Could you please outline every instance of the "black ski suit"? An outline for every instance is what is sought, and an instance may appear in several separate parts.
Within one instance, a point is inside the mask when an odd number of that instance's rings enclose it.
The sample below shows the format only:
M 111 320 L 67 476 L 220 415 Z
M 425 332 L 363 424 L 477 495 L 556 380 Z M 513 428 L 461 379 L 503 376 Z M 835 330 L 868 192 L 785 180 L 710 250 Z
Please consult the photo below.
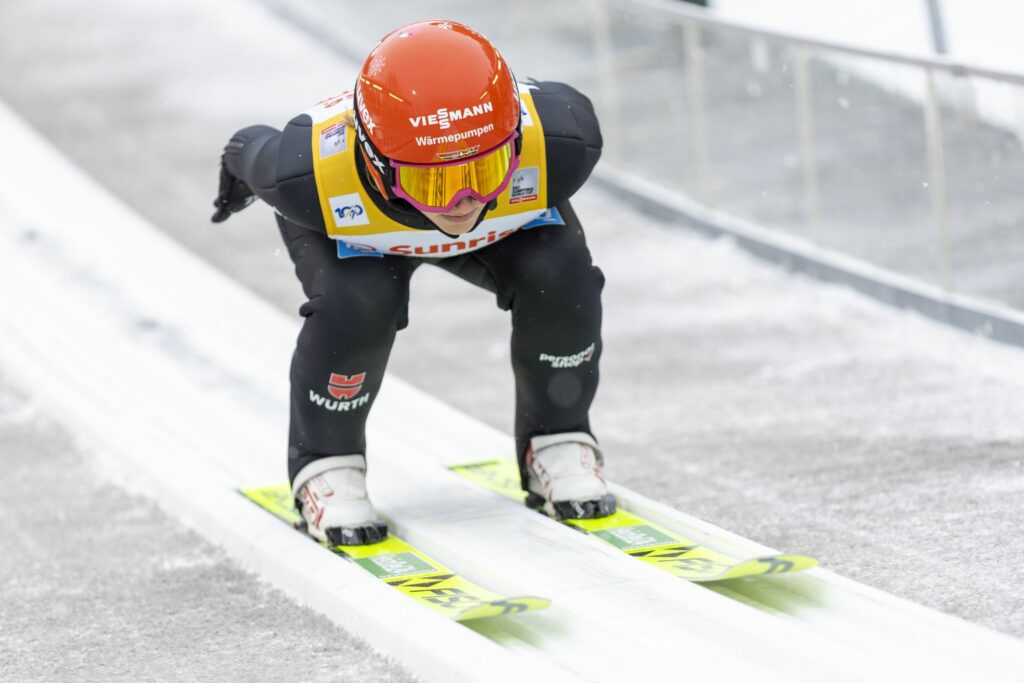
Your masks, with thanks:
M 398 256 L 338 258 L 334 241 L 327 237 L 312 167 L 311 118 L 299 114 L 281 132 L 266 126 L 251 126 L 236 133 L 224 150 L 224 168 L 276 210 L 279 228 L 308 301 L 298 311 L 305 319 L 292 361 L 288 467 L 291 480 L 308 463 L 322 457 L 366 453 L 365 421 L 380 385 L 396 332 L 406 326 L 410 275 L 426 261 L 494 293 L 499 307 L 512 313 L 511 355 L 516 387 L 515 433 L 520 464 L 531 436 L 574 431 L 590 432 L 588 414 L 598 383 L 603 274 L 591 261 L 582 228 L 567 200 L 582 186 L 600 156 L 601 136 L 591 103 L 581 93 L 561 83 L 538 83 L 532 97 L 543 126 L 548 173 L 548 205 L 557 208 L 566 223 L 519 231 L 473 252 L 441 258 Z M 360 155 L 356 157 L 366 194 L 392 220 L 422 230 L 438 230 L 424 216 L 402 200 L 386 201 L 365 177 Z M 350 397 L 358 391 L 359 401 L 331 400 Z

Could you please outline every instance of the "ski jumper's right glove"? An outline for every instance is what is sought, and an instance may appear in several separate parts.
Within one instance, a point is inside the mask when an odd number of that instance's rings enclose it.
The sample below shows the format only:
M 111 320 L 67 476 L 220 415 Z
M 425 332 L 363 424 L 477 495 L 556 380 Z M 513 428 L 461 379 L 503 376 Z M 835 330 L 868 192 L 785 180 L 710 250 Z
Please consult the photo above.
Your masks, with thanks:
M 218 194 L 213 203 L 216 209 L 210 220 L 215 223 L 220 223 L 226 220 L 231 214 L 242 210 L 254 202 L 256 197 L 246 183 L 234 175 L 228 170 L 222 156 Z

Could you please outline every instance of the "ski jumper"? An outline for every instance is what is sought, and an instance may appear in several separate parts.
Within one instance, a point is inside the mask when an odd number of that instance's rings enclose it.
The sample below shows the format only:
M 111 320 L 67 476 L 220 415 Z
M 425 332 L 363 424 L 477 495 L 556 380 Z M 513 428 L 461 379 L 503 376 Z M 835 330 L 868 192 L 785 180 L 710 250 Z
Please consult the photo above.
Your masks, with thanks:
M 512 314 L 511 354 L 516 388 L 515 436 L 521 465 L 529 439 L 537 435 L 579 431 L 590 433 L 588 414 L 599 380 L 602 273 L 593 263 L 579 222 L 568 200 L 585 182 L 600 155 L 601 136 L 591 103 L 581 93 L 561 83 L 535 83 L 521 86 L 522 144 L 519 165 L 506 189 L 485 207 L 472 231 L 460 236 L 448 236 L 401 198 L 387 201 L 374 187 L 351 120 L 352 102 L 350 93 L 326 100 L 292 119 L 282 131 L 260 125 L 238 131 L 225 148 L 225 166 L 275 209 L 279 228 L 308 301 L 298 309 L 304 321 L 292 362 L 288 461 L 290 478 L 310 462 L 330 455 L 366 454 L 365 421 L 379 388 L 397 331 L 406 327 L 410 276 L 423 262 L 433 264 L 495 294 L 498 306 Z

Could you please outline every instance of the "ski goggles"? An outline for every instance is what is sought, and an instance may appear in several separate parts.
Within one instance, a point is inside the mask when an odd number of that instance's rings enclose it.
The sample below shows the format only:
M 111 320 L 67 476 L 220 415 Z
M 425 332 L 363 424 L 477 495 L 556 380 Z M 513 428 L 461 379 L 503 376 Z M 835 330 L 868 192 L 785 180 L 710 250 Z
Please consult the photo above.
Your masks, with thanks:
M 394 183 L 392 189 L 395 194 L 409 202 L 420 211 L 432 213 L 448 213 L 463 199 L 468 196 L 474 197 L 482 203 L 487 203 L 499 196 L 508 185 L 519 163 L 515 142 L 519 133 L 513 133 L 506 141 L 492 151 L 466 161 L 458 160 L 436 165 L 408 164 L 391 160 Z

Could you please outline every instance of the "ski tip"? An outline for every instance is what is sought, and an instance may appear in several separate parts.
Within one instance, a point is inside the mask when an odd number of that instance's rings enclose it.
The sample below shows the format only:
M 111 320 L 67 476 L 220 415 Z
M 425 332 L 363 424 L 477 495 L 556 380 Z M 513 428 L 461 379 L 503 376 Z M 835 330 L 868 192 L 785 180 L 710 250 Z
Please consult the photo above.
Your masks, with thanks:
M 548 608 L 551 603 L 550 599 L 532 596 L 522 596 L 520 597 L 502 598 L 490 600 L 476 604 L 463 610 L 456 615 L 455 619 L 460 622 L 519 614 Z
M 818 566 L 818 560 L 809 556 L 797 555 L 774 555 L 750 559 L 732 566 L 720 573 L 715 575 L 692 578 L 689 580 L 702 583 L 722 581 L 740 578 L 798 573 Z
M 455 470 L 489 469 L 502 467 L 508 465 L 514 465 L 514 461 L 510 459 L 496 458 L 490 458 L 490 459 L 468 462 L 459 463 L 447 465 L 448 469 Z

